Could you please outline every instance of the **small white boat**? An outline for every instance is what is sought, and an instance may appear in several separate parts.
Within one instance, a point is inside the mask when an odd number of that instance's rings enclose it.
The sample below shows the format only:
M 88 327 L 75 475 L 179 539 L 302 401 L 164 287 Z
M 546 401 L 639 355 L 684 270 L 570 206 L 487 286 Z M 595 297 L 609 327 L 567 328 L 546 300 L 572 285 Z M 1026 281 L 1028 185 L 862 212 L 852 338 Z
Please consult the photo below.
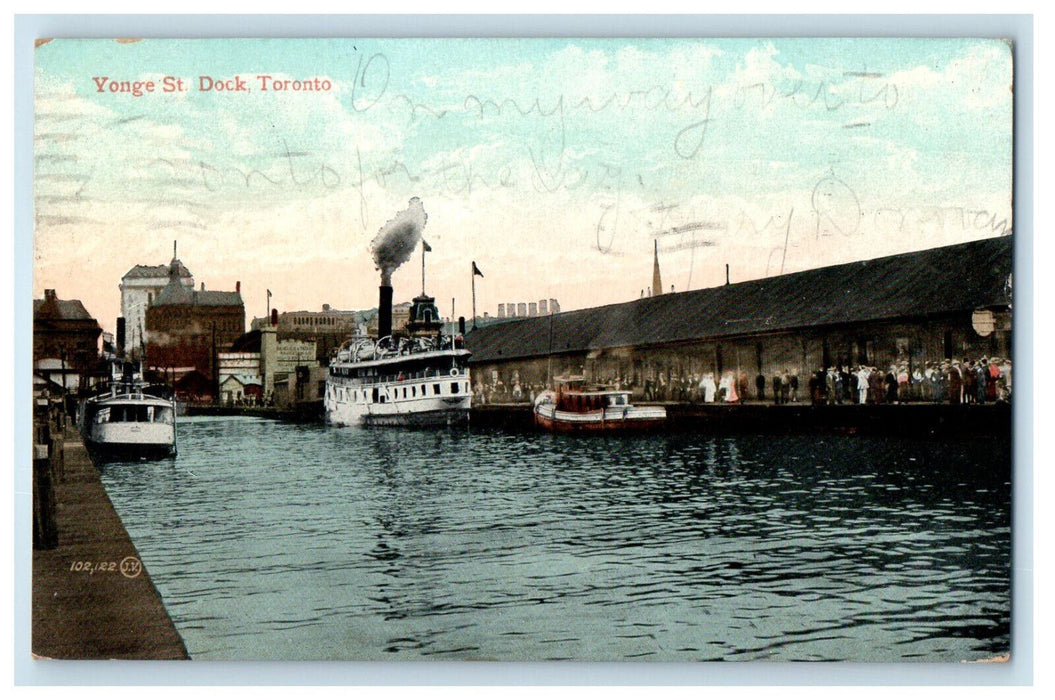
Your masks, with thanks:
M 130 364 L 122 365 L 115 363 L 110 384 L 104 391 L 83 401 L 79 412 L 78 423 L 87 446 L 94 451 L 110 455 L 135 458 L 162 458 L 176 455 L 176 403 L 172 398 L 164 395 L 164 387 L 153 388 L 144 384 L 141 371 L 136 371 Z
M 586 387 L 583 377 L 555 378 L 557 390 L 543 392 L 535 399 L 534 414 L 536 425 L 547 430 L 559 432 L 638 430 L 654 429 L 663 425 L 666 419 L 666 409 L 660 406 L 635 406 L 630 403 L 631 392 L 627 390 Z

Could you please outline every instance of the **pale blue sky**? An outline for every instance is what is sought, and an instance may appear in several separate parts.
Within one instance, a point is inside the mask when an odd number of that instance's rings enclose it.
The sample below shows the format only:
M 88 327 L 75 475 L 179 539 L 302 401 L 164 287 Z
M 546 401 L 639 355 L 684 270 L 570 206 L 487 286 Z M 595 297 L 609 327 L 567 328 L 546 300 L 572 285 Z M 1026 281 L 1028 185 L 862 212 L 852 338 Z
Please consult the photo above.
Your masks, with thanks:
M 367 247 L 379 228 L 416 195 L 428 212 L 429 286 L 444 313 L 469 313 L 469 261 L 475 259 L 487 277 L 477 283 L 478 310 L 494 314 L 498 303 L 557 297 L 565 309 L 634 299 L 651 282 L 652 242 L 658 238 L 665 286 L 681 290 L 723 283 L 727 262 L 734 281 L 996 235 L 1011 229 L 1012 69 L 1010 45 L 994 40 L 905 39 L 273 40 L 147 40 L 131 44 L 99 40 L 57 40 L 36 49 L 36 219 L 34 296 L 54 286 L 62 298 L 81 298 L 109 331 L 119 311 L 119 277 L 133 265 L 166 263 L 178 239 L 181 259 L 209 289 L 232 289 L 240 279 L 249 317 L 263 314 L 267 287 L 279 309 L 358 308 L 375 305 L 377 280 Z M 143 95 L 99 93 L 93 78 L 159 81 L 164 75 L 184 78 L 187 93 Z M 329 93 L 260 91 L 257 74 L 330 80 Z M 230 78 L 241 75 L 251 92 L 198 92 L 199 76 Z M 395 274 L 397 302 L 419 291 L 421 266 L 415 261 Z

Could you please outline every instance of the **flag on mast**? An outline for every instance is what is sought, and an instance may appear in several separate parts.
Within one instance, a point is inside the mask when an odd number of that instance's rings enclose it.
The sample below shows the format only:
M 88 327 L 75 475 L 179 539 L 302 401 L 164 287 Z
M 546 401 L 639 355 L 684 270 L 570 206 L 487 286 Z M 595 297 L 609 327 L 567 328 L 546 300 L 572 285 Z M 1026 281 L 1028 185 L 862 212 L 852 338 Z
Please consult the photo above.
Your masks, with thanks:
M 472 274 L 471 276 L 472 292 L 473 330 L 477 329 L 476 318 L 476 306 L 475 283 L 475 277 L 478 276 L 483 277 L 483 274 L 473 260 L 472 262 Z
M 423 239 L 422 240 L 422 244 L 424 253 L 425 252 L 432 252 L 432 249 L 430 245 Z

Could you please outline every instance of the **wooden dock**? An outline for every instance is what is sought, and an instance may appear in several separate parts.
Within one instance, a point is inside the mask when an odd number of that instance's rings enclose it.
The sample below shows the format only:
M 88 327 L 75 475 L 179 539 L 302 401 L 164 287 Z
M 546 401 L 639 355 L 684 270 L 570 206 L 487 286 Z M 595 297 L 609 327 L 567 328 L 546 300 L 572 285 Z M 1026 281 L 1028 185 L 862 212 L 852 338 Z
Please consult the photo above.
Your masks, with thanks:
M 54 659 L 189 659 L 187 650 L 145 568 L 141 564 L 138 553 L 106 493 L 98 473 L 81 440 L 71 431 L 67 431 L 62 449 L 62 470 L 52 482 L 55 538 L 34 548 L 32 579 L 32 652 L 36 657 Z

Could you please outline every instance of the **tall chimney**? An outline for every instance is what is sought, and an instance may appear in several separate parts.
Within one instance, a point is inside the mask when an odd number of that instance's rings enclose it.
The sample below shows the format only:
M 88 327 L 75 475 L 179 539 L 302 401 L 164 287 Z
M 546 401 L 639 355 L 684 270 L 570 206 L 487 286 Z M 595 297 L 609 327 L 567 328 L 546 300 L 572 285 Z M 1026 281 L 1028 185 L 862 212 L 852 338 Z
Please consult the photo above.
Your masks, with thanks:
M 270 325 L 274 327 L 278 325 L 278 312 L 277 308 L 271 309 L 270 321 Z
M 240 281 L 236 281 L 236 293 L 240 293 Z
M 379 290 L 378 327 L 378 340 L 392 334 L 392 309 L 393 287 L 389 285 L 380 285 Z
M 730 284 L 729 264 L 725 264 L 726 272 L 726 285 Z

